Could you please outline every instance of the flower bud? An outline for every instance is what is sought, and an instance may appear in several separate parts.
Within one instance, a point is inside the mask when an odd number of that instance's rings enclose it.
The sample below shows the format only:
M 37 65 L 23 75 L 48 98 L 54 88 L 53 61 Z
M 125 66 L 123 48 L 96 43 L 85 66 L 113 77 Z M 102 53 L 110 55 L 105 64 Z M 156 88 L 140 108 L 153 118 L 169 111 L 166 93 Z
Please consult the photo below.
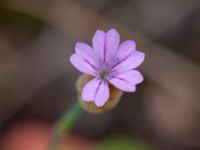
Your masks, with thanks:
M 80 104 L 82 107 L 84 109 L 89 112 L 94 113 L 100 113 L 110 109 L 114 107 L 120 100 L 123 94 L 124 93 L 120 90 L 114 87 L 113 85 L 109 84 L 110 96 L 107 102 L 101 107 L 97 107 L 93 101 L 89 102 L 87 102 L 83 100 L 82 100 L 81 96 L 82 90 L 85 84 L 89 81 L 95 77 L 89 75 L 83 74 L 78 78 L 76 85 L 76 88 L 78 92 L 78 97 Z

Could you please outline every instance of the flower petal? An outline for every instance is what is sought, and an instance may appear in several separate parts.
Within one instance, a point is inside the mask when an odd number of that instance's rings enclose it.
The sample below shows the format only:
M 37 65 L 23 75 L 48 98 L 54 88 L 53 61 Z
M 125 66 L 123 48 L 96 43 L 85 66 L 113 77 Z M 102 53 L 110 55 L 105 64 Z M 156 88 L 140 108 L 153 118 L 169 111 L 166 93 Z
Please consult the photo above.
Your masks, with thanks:
M 95 99 L 95 103 L 98 107 L 102 107 L 107 101 L 109 98 L 109 91 L 110 93 L 108 85 L 109 84 L 105 81 L 101 81 L 101 82 L 97 91 Z
M 113 29 L 109 30 L 106 34 L 106 41 L 105 39 L 106 43 L 106 53 L 105 51 L 106 55 L 105 53 L 106 58 L 105 58 L 107 63 L 108 62 L 113 58 L 113 57 L 116 53 L 119 46 L 120 39 L 120 35 L 119 34 L 115 29 Z
M 93 44 L 93 48 L 94 48 L 96 52 L 99 57 L 99 61 L 102 63 L 104 61 L 105 49 L 105 32 L 101 30 L 97 30 L 94 35 L 93 38 L 92 42 Z
M 96 78 L 94 78 L 85 85 L 82 92 L 82 98 L 83 100 L 88 102 L 93 101 L 94 101 L 97 106 L 100 107 L 104 105 L 108 99 L 109 97 L 109 90 L 108 83 L 105 81 L 101 81 L 100 79 Z
M 131 54 L 131 53 L 135 51 L 136 45 L 134 41 L 128 40 L 126 41 L 124 41 L 124 42 L 120 44 L 117 54 L 117 58 L 118 56 L 120 60 L 124 59 L 126 57 Z
M 130 55 L 125 58 L 121 60 L 114 66 L 113 65 L 113 70 L 111 71 L 116 72 L 114 71 L 120 72 L 127 71 L 138 67 L 144 60 L 145 54 L 141 52 L 135 50 L 135 51 L 130 54 Z
M 88 61 L 89 63 L 95 67 L 97 67 L 97 63 L 95 58 L 94 51 L 90 46 L 84 43 L 78 42 L 77 42 L 75 46 L 75 49 L 76 53 L 84 59 Z
M 82 96 L 81 96 L 83 100 L 88 102 L 90 101 L 94 101 L 96 94 L 100 84 L 100 80 L 96 78 L 95 78 L 91 80 L 83 87 L 82 94 Z
M 77 54 L 73 54 L 72 56 L 71 54 L 70 61 L 75 68 L 79 70 L 79 71 L 83 73 L 92 75 L 96 75 L 96 71 L 95 70 L 87 61 L 87 60 L 84 59 Z
M 122 79 L 128 81 L 130 84 L 135 85 L 141 83 L 143 81 L 143 77 L 139 71 L 135 70 L 130 70 L 128 71 L 127 71 L 119 73 L 113 74 L 112 77 L 114 77 Z
M 108 81 L 115 86 L 117 88 L 123 91 L 130 92 L 135 92 L 136 88 L 135 85 L 128 81 L 122 78 L 119 78 L 116 77 L 112 78 Z

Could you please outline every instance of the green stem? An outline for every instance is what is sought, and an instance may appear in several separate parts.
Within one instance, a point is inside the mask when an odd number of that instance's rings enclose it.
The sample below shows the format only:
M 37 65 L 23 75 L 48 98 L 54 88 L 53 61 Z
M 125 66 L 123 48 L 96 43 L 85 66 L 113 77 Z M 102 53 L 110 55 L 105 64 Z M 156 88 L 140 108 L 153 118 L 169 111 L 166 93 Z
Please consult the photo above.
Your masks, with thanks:
M 48 146 L 48 150 L 59 150 L 59 145 L 65 132 L 70 130 L 73 126 L 79 115 L 81 111 L 81 108 L 79 102 L 76 102 L 69 110 L 64 113 L 64 114 L 58 121 L 55 125 L 54 130 L 53 128 L 52 134 L 49 145 Z

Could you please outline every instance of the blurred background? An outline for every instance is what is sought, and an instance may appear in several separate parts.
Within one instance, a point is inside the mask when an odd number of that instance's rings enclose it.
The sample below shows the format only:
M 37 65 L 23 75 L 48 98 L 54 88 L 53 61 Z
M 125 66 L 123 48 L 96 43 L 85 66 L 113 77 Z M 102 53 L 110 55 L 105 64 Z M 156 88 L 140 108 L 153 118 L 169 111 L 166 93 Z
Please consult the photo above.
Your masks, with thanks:
M 75 89 L 76 80 L 80 74 L 69 62 L 69 57 L 74 51 L 75 42 L 80 41 L 91 44 L 92 36 L 97 29 L 107 30 L 115 27 L 121 35 L 121 41 L 132 39 L 137 42 L 137 49 L 146 53 L 146 60 L 139 69 L 145 77 L 144 82 L 137 86 L 137 93 L 125 93 L 121 101 L 114 109 L 98 115 L 83 112 L 69 135 L 63 140 L 62 148 L 66 150 L 148 150 L 152 149 L 159 150 L 200 150 L 200 26 L 200 0 L 195 0 L 0 0 L 0 7 L 0 150 L 45 150 L 52 125 L 77 99 L 77 93 Z

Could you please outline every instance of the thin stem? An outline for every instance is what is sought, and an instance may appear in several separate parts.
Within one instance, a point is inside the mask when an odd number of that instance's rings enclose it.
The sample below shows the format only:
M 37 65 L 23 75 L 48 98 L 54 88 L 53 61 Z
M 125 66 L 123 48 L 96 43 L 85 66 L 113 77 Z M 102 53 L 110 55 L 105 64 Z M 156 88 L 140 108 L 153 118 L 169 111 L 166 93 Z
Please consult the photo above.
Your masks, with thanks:
M 55 125 L 54 129 L 53 129 L 49 145 L 48 146 L 48 150 L 59 150 L 59 145 L 62 139 L 65 132 L 70 130 L 73 126 L 79 115 L 81 111 L 81 106 L 80 108 L 79 102 L 76 102 L 71 108 L 64 113 L 64 114 L 58 121 Z

